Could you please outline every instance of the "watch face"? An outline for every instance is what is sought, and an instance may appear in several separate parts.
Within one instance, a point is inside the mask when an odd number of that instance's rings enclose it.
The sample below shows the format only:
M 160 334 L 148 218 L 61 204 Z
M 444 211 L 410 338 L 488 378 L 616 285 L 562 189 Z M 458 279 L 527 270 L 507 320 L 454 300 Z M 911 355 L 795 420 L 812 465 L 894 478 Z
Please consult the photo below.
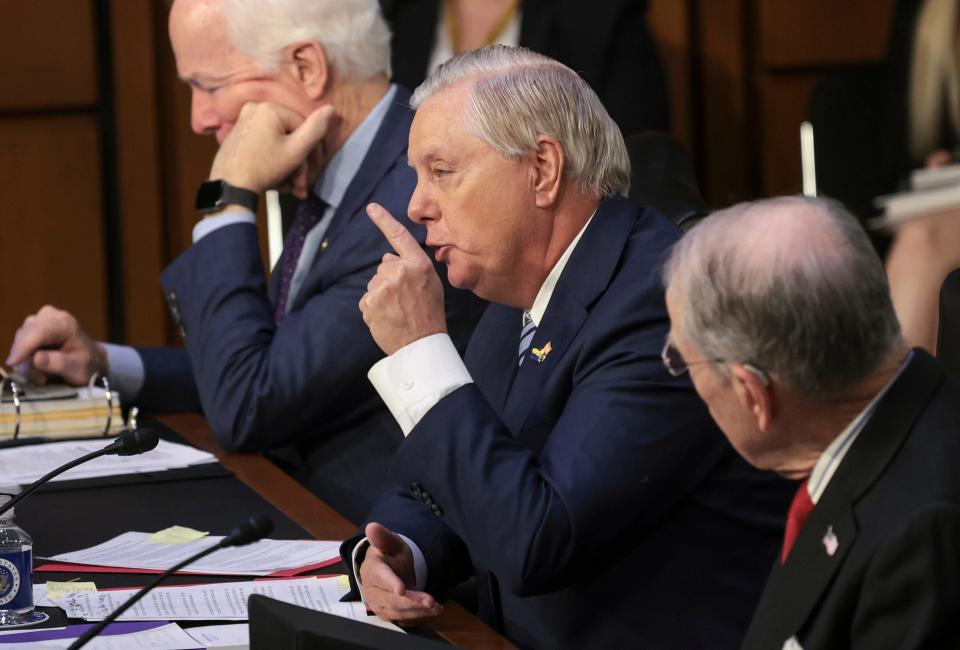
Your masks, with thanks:
M 196 203 L 195 207 L 197 211 L 208 211 L 215 208 L 219 205 L 223 192 L 223 180 L 214 180 L 202 183 L 198 189 L 196 197 Z

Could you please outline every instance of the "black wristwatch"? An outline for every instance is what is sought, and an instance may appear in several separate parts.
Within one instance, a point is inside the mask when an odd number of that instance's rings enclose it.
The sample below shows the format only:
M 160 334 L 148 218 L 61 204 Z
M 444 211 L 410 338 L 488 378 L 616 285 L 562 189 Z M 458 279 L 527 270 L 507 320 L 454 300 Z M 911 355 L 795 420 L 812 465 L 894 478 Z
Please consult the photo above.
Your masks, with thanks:
M 198 213 L 205 214 L 218 211 L 228 205 L 240 205 L 256 213 L 258 202 L 258 194 L 250 190 L 233 186 L 222 180 L 210 180 L 201 184 L 197 190 L 195 208 Z

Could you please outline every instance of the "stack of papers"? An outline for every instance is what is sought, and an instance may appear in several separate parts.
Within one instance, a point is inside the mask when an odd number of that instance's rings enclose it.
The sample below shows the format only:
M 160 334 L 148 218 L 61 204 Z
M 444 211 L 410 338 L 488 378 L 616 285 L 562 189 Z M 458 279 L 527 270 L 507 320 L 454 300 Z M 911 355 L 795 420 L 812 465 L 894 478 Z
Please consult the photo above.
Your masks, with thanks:
M 298 540 L 277 540 L 265 539 L 248 545 L 221 549 L 187 567 L 184 573 L 195 573 L 217 575 L 276 576 L 292 576 L 339 562 L 339 541 Z M 75 565 L 88 565 L 160 572 L 219 542 L 223 536 L 207 536 L 185 543 L 173 544 L 151 541 L 152 533 L 126 532 L 104 543 L 85 549 L 53 556 L 51 560 L 70 564 L 67 569 L 60 565 L 38 567 L 38 570 L 71 570 L 90 571 L 92 567 Z
M 154 589 L 118 618 L 123 621 L 173 620 L 180 621 L 203 620 L 248 620 L 247 601 L 251 595 L 258 594 L 307 608 L 361 620 L 367 619 L 366 608 L 362 602 L 338 602 L 349 590 L 349 584 L 344 576 L 328 578 L 287 579 L 161 587 Z M 119 589 L 97 592 L 81 592 L 68 595 L 56 604 L 71 618 L 80 618 L 90 621 L 102 620 L 137 592 L 139 589 Z
M 878 197 L 875 201 L 876 205 L 884 211 L 883 215 L 873 220 L 869 224 L 871 228 L 888 228 L 921 217 L 935 213 L 960 208 L 960 164 L 953 164 L 936 168 L 915 170 L 911 175 L 910 190 L 890 195 Z
M 161 471 L 186 467 L 203 463 L 216 462 L 212 454 L 184 445 L 161 440 L 155 449 L 139 455 L 122 457 L 114 455 L 101 457 L 72 469 L 56 477 L 53 481 L 70 480 Z M 58 467 L 84 455 L 101 449 L 112 442 L 112 438 L 100 438 L 90 440 L 55 442 L 0 449 L 0 474 L 6 483 L 29 484 Z

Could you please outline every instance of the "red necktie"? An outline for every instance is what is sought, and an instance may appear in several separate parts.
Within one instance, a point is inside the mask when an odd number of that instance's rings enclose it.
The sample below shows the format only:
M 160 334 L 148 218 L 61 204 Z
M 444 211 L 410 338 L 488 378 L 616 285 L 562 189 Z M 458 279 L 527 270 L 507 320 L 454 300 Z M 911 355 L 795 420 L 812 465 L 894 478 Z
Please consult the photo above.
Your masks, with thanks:
M 807 488 L 808 480 L 804 480 L 798 489 L 794 497 L 789 510 L 784 535 L 784 541 L 780 563 L 784 564 L 801 530 L 814 507 Z

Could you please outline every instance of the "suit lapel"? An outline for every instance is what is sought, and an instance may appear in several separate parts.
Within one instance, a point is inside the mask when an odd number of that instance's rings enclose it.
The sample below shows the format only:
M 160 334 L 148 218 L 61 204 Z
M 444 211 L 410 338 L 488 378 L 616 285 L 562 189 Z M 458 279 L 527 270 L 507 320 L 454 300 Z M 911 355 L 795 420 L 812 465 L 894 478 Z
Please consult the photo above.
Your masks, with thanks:
M 377 185 L 390 169 L 397 164 L 397 159 L 406 151 L 410 127 L 413 117 L 413 112 L 409 107 L 409 92 L 398 86 L 391 104 L 363 162 L 355 175 L 334 215 L 325 237 L 332 247 L 337 236 L 349 220 L 358 212 L 374 191 Z
M 413 115 L 409 105 L 409 92 L 398 86 L 397 91 L 380 127 L 365 157 L 336 210 L 324 236 L 326 249 L 318 251 L 309 273 L 291 303 L 291 309 L 299 309 L 313 293 L 316 286 L 322 281 L 321 262 L 336 257 L 339 250 L 336 246 L 336 240 L 350 220 L 358 217 L 364 205 L 371 197 L 382 179 L 397 163 L 406 150 L 409 128 Z M 277 290 L 271 287 L 271 297 L 275 302 Z
M 896 454 L 916 420 L 942 380 L 942 372 L 933 359 L 921 350 L 914 350 L 914 357 L 881 401 L 842 462 L 800 533 L 786 563 L 775 567 L 764 590 L 744 647 L 768 647 L 770 643 L 780 643 L 798 632 L 805 623 L 852 546 L 858 531 L 853 509 L 857 501 L 877 481 Z
M 539 358 L 530 352 L 519 369 L 507 396 L 502 414 L 503 419 L 512 432 L 520 432 L 519 440 L 535 451 L 542 447 L 544 441 L 531 436 L 546 436 L 549 432 L 539 427 L 539 433 L 524 434 L 523 429 L 542 392 L 556 368 L 565 362 L 564 355 L 589 315 L 589 309 L 608 286 L 620 261 L 625 246 L 637 218 L 635 209 L 623 199 L 609 199 L 601 204 L 569 260 L 561 275 L 531 344 L 531 349 L 545 350 L 549 347 L 549 352 Z M 513 340 L 519 343 L 520 323 L 516 322 Z
M 471 339 L 465 358 L 465 362 L 472 377 L 484 396 L 497 412 L 503 413 L 505 402 L 517 368 L 517 350 L 521 328 L 522 310 L 492 303 L 487 308 Z

